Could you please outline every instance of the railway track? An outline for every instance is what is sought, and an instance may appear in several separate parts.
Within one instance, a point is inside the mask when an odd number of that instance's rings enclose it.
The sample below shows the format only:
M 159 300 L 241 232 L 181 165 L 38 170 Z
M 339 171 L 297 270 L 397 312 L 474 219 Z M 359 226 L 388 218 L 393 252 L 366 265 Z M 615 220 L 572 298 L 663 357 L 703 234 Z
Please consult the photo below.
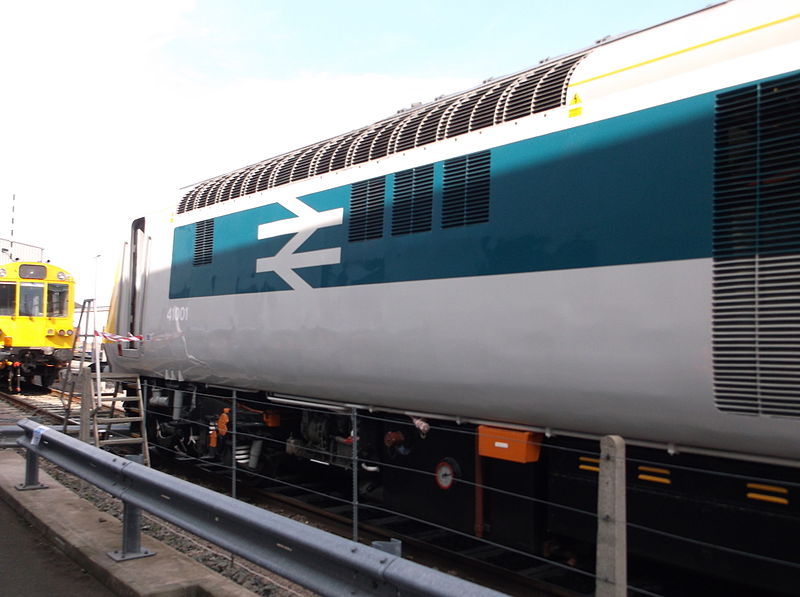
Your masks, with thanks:
M 14 394 L 0 391 L 0 425 L 11 425 L 23 418 L 28 418 L 49 424 L 63 424 L 65 416 L 65 410 L 61 398 L 55 392 L 41 386 L 25 385 L 21 394 Z M 74 405 L 72 413 L 76 412 L 80 405 Z M 71 422 L 77 424 L 76 420 Z

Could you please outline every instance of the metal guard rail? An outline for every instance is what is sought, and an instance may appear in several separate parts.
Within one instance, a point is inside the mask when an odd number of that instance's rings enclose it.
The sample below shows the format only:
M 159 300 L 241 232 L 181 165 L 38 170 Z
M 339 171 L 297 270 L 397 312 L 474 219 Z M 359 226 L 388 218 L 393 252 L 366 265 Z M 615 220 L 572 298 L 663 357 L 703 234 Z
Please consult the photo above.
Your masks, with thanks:
M 28 419 L 18 422 L 26 435 L 18 439 L 18 444 L 33 453 L 54 463 L 123 501 L 124 505 L 140 508 L 322 595 L 341 596 L 363 595 L 410 596 L 503 596 L 501 593 L 403 559 L 380 550 L 345 539 L 179 479 L 102 450 Z
M 14 425 L 0 425 L 0 448 L 14 448 L 18 447 L 18 440 L 26 434 L 17 424 Z M 76 425 L 69 425 L 67 428 L 67 434 L 72 435 L 78 435 L 81 426 Z
M 0 448 L 17 447 L 18 445 L 18 441 L 24 434 L 23 430 L 17 425 L 2 425 L 0 428 Z

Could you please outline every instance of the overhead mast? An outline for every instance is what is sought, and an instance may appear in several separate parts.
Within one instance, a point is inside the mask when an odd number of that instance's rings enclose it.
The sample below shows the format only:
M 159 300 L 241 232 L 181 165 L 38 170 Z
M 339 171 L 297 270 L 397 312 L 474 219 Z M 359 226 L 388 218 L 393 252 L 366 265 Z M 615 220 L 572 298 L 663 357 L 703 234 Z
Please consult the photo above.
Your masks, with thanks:
M 14 236 L 15 214 L 15 194 L 12 194 L 12 200 L 11 221 L 10 240 L 9 257 L 12 262 L 14 261 Z

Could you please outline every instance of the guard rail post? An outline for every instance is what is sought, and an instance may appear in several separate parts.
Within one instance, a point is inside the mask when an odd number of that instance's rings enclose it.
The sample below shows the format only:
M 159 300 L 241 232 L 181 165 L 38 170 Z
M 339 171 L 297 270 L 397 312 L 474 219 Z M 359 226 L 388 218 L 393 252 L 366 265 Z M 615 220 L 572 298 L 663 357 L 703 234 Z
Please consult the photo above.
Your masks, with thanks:
M 155 555 L 155 552 L 141 547 L 140 533 L 141 523 L 141 512 L 140 508 L 123 499 L 123 530 L 122 549 L 106 553 L 116 561 L 122 561 Z
M 596 584 L 596 597 L 626 597 L 627 593 L 626 498 L 625 471 L 625 443 L 622 437 L 614 435 L 602 437 L 600 444 L 601 449 L 598 484 L 598 504 L 597 513 L 598 519 L 597 542 Z
M 21 491 L 43 489 L 47 488 L 47 485 L 41 484 L 38 478 L 38 455 L 29 448 L 26 453 L 25 479 L 24 483 L 15 486 L 15 489 Z

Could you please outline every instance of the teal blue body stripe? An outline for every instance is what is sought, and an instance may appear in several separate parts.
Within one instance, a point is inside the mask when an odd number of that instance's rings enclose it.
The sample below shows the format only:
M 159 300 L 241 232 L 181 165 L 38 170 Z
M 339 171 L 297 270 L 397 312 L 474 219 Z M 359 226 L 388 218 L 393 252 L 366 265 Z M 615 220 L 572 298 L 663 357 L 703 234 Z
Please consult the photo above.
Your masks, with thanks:
M 442 162 L 434 163 L 434 205 L 432 231 L 391 237 L 391 200 L 394 175 L 387 176 L 383 238 L 348 243 L 350 184 L 299 198 L 318 211 L 344 208 L 343 224 L 317 230 L 297 252 L 341 247 L 341 263 L 294 270 L 312 287 L 319 288 L 580 268 L 710 257 L 712 238 L 713 126 L 715 92 L 527 140 L 491 149 L 491 198 L 489 223 L 441 229 Z M 257 240 L 258 225 L 295 216 L 276 203 L 215 218 L 212 263 L 193 267 L 195 224 L 175 228 L 169 298 L 178 298 L 288 290 L 292 289 L 276 272 L 256 273 L 256 259 L 275 255 L 293 235 Z

